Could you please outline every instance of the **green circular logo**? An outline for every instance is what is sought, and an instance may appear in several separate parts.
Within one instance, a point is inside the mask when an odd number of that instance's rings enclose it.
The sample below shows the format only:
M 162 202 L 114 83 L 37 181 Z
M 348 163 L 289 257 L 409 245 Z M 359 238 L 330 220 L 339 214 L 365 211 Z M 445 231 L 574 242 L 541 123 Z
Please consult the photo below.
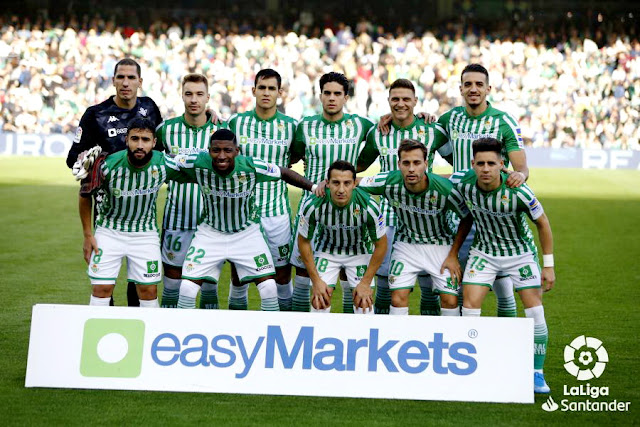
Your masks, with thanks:
M 112 191 L 113 196 L 117 198 L 121 197 L 121 190 L 117 188 L 113 188 Z

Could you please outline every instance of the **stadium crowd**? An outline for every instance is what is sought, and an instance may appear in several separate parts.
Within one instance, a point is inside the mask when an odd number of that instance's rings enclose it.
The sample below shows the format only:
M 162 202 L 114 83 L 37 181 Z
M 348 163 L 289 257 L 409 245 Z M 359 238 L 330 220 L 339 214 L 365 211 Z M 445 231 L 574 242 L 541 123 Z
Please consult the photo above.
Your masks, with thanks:
M 143 94 L 156 100 L 164 118 L 181 113 L 180 78 L 190 72 L 204 73 L 210 80 L 212 97 L 210 105 L 225 117 L 252 108 L 251 90 L 255 75 L 261 68 L 272 67 L 282 74 L 286 90 L 279 109 L 296 119 L 320 111 L 318 78 L 325 72 L 342 71 L 353 83 L 353 94 L 346 107 L 347 111 L 375 119 L 388 112 L 387 90 L 390 83 L 399 78 L 407 78 L 417 83 L 419 103 L 416 110 L 441 114 L 460 103 L 459 78 L 462 69 L 470 62 L 480 62 L 490 69 L 492 90 L 489 100 L 498 108 L 511 112 L 520 123 L 525 144 L 537 147 L 562 147 L 640 149 L 640 42 L 636 34 L 595 31 L 586 37 L 578 30 L 542 34 L 522 31 L 520 37 L 497 37 L 483 32 L 465 31 L 463 26 L 449 26 L 448 31 L 404 32 L 388 33 L 364 20 L 353 28 L 343 24 L 307 35 L 275 29 L 261 33 L 239 27 L 214 28 L 203 25 L 152 25 L 147 32 L 115 26 L 114 22 L 95 20 L 82 24 L 73 19 L 65 23 L 20 21 L 0 21 L 0 131 L 7 132 L 46 133 L 73 133 L 87 106 L 101 102 L 113 93 L 111 79 L 115 63 L 127 55 L 136 58 L 143 67 Z

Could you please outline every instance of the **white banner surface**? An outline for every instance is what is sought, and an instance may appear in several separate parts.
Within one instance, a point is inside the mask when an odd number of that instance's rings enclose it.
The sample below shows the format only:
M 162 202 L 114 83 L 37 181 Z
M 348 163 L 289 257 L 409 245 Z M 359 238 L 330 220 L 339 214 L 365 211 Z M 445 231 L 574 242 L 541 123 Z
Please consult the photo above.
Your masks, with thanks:
M 533 403 L 533 320 L 524 318 L 465 318 L 414 316 L 365 316 L 336 314 L 278 313 L 250 311 L 156 309 L 38 304 L 33 311 L 25 387 L 47 387 L 235 393 L 404 399 Z

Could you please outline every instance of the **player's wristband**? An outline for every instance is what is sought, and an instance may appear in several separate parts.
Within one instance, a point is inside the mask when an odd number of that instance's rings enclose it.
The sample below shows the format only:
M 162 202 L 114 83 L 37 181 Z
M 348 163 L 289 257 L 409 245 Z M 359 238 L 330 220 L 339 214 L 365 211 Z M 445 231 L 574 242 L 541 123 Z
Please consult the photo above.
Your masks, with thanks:
M 318 185 L 317 184 L 313 184 L 310 191 L 312 192 L 316 192 L 315 191 L 318 187 Z
M 547 255 L 543 255 L 543 267 L 545 268 L 550 267 L 554 267 L 554 258 L 553 254 L 545 254 Z

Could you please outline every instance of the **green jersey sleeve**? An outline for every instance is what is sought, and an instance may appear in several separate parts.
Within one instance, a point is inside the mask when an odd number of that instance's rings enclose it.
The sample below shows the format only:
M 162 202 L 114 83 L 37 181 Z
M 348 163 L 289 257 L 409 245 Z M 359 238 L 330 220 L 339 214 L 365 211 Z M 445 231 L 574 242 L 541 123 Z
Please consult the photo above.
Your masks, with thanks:
M 291 145 L 291 158 L 299 159 L 304 158 L 305 152 L 305 145 L 303 127 L 303 122 L 301 121 L 296 128 L 294 139 Z
M 367 134 L 365 145 L 363 149 L 358 158 L 358 162 L 357 163 L 358 169 L 363 170 L 367 169 L 380 155 L 380 153 L 376 143 L 375 142 L 375 127 L 372 127 Z
M 369 236 L 373 242 L 377 241 L 386 235 L 386 224 L 385 219 L 383 214 L 380 210 L 377 204 L 371 197 L 368 201 L 366 212 L 367 212 L 366 228 Z
M 387 179 L 390 172 L 386 172 L 371 176 L 362 178 L 357 187 L 370 194 L 379 195 L 384 195 L 386 187 Z
M 316 226 L 316 222 L 315 213 L 316 203 L 318 199 L 316 196 L 312 196 L 312 198 L 303 208 L 299 217 L 298 222 L 298 232 L 302 237 L 306 239 L 310 239 L 313 237 Z
M 466 200 L 462 194 L 461 190 L 463 183 L 459 183 L 454 185 L 448 197 L 447 203 L 454 206 L 453 210 L 457 212 L 460 218 L 464 218 L 468 216 L 470 212 L 466 204 Z
M 510 115 L 505 113 L 502 117 L 502 120 L 500 126 L 500 130 L 502 134 L 502 141 L 507 153 L 514 151 L 519 151 L 524 149 L 523 142 L 519 125 L 515 119 Z
M 541 217 L 544 213 L 544 210 L 541 204 L 536 197 L 532 190 L 525 184 L 523 184 L 519 187 L 513 189 L 516 193 L 517 197 L 518 209 L 519 211 L 523 211 L 534 221 Z
M 254 158 L 250 158 L 250 162 L 252 162 L 255 169 L 256 175 L 256 181 L 259 182 L 276 181 L 281 179 L 281 169 L 276 165 L 272 163 L 268 163 L 260 159 Z

